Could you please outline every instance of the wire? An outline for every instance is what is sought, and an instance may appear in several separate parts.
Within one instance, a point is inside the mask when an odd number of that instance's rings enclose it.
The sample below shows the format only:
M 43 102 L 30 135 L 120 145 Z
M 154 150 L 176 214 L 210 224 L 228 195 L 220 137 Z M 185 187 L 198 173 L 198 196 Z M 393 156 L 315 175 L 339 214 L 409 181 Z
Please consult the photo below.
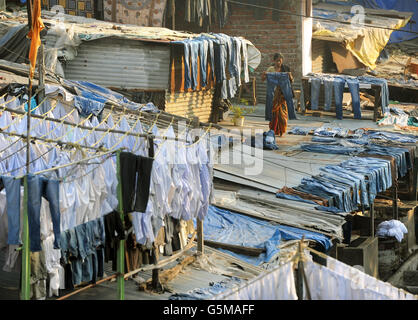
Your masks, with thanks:
M 90 128 L 92 129 L 87 131 L 89 132 L 84 136 L 79 139 L 80 140 L 75 141 L 75 143 L 78 143 L 87 137 L 94 133 L 95 129 L 99 127 L 104 123 L 105 123 L 111 114 L 112 113 L 108 113 L 108 114 L 96 127 Z M 97 144 L 93 145 L 94 146 Z
M 13 125 L 13 124 L 27 116 L 27 111 L 25 114 L 19 115 L 11 122 L 5 127 L 0 129 L 3 131 L 5 131 Z M 44 101 L 45 101 L 46 97 L 40 104 L 30 111 L 32 112 L 36 110 Z M 18 107 L 21 107 L 25 104 L 22 104 Z
M 210 130 L 212 124 L 210 122 L 210 124 L 208 128 L 204 134 L 200 137 L 199 138 L 198 140 L 193 143 L 189 145 L 185 145 L 186 148 L 192 147 L 193 145 L 197 144 L 207 135 Z
M 10 148 L 19 141 L 22 139 L 18 138 L 15 141 L 10 144 L 5 148 L 1 150 L 0 149 L 0 154 L 2 154 L 2 153 Z M 6 138 L 7 136 L 7 139 L 11 140 L 11 139 L 9 135 L 5 135 Z M 0 133 L 4 134 L 3 132 Z
M 39 137 L 42 138 L 43 138 L 49 135 L 50 135 L 55 132 L 58 128 L 62 126 L 66 118 L 70 116 L 72 113 L 76 111 L 75 107 L 72 111 L 59 119 L 57 120 L 60 120 L 60 124 L 56 125 L 52 130 L 45 134 Z M 46 118 L 43 119 L 46 120 Z
M 162 135 L 163 139 L 163 140 L 160 144 L 156 144 L 158 145 L 158 149 L 156 153 L 153 158 L 154 159 L 156 159 L 158 155 L 162 149 L 162 145 L 166 142 L 167 138 L 166 140 L 167 137 L 165 136 L 171 126 L 174 121 L 174 117 L 173 117 L 170 124 L 166 129 Z
M 71 183 L 76 181 L 90 174 L 97 169 L 105 162 L 112 157 L 116 155 L 114 154 L 112 154 L 108 156 L 103 160 L 99 163 L 91 170 L 82 175 L 69 180 L 66 179 L 72 175 L 68 175 L 65 177 L 60 179 L 61 182 L 64 183 Z
M 131 133 L 134 128 L 137 124 L 139 122 L 140 118 L 138 118 L 134 125 L 127 131 L 122 135 L 122 137 L 109 149 L 113 149 L 122 142 L 129 133 Z
M 56 147 L 52 147 L 50 148 L 45 152 L 36 158 L 30 161 L 29 164 L 31 164 L 38 160 L 53 150 Z M 26 162 L 25 164 L 21 166 L 6 172 L 5 174 L 9 174 L 13 172 L 21 169 L 26 167 L 27 166 Z
M 284 13 L 295 16 L 314 19 L 323 20 L 340 23 L 343 24 L 347 24 L 351 25 L 351 22 L 344 21 L 327 18 L 311 16 L 309 16 L 301 14 L 294 13 L 290 11 L 286 10 L 278 9 L 270 7 L 262 6 L 253 4 L 238 2 L 240 1 L 225 0 L 228 2 L 234 4 L 245 6 L 253 7 L 261 9 L 265 9 L 279 12 Z M 409 33 L 416 34 L 418 35 L 418 32 L 412 31 L 408 31 L 400 29 L 396 29 L 392 28 L 379 26 L 368 24 L 366 24 L 362 25 L 369 28 L 373 28 L 382 29 L 396 31 Z
M 6 160 L 12 156 L 19 152 L 25 148 L 26 148 L 26 145 L 23 145 L 22 147 L 17 150 L 13 153 L 12 153 L 1 159 L 0 158 L 0 162 L 2 162 Z
M 73 132 L 73 131 L 81 125 L 82 125 L 87 121 L 94 115 L 92 114 L 90 114 L 90 115 L 77 124 L 73 126 L 61 136 L 54 139 L 61 139 Z M 55 130 L 56 129 L 62 126 L 64 122 L 64 120 L 62 120 L 60 124 L 56 126 Z M 48 133 L 40 137 L 44 137 L 50 134 L 51 132 Z M 47 120 L 49 121 L 48 118 Z M 55 131 L 54 129 L 53 131 Z

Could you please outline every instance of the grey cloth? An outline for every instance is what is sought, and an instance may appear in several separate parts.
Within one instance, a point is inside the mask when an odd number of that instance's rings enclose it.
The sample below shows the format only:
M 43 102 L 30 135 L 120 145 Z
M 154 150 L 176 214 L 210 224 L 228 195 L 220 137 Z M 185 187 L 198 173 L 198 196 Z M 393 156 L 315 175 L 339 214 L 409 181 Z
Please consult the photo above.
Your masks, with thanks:
M 39 251 L 35 252 L 31 252 L 30 256 L 31 270 L 30 282 L 31 286 L 31 292 L 30 296 L 32 299 L 41 300 L 46 299 L 47 294 L 46 289 L 46 282 L 48 275 L 46 264 L 45 255 L 44 251 Z

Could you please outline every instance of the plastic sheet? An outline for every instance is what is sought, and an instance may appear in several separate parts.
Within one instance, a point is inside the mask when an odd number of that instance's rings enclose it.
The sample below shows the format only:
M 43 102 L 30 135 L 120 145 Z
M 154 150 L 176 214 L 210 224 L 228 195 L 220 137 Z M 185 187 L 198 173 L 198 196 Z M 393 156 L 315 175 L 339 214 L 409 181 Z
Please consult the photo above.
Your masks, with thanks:
M 319 243 L 326 251 L 330 248 L 332 244 L 328 237 L 321 234 L 305 230 L 287 226 L 270 224 L 269 222 L 250 217 L 245 216 L 241 214 L 218 208 L 214 206 L 210 206 L 204 224 L 205 239 L 228 244 L 257 248 L 264 248 L 266 252 L 257 257 L 250 257 L 245 255 L 233 253 L 226 250 L 220 250 L 238 258 L 246 262 L 257 266 L 263 263 L 269 262 L 279 251 L 278 247 L 281 241 L 298 240 L 305 236 L 305 240 L 313 240 Z

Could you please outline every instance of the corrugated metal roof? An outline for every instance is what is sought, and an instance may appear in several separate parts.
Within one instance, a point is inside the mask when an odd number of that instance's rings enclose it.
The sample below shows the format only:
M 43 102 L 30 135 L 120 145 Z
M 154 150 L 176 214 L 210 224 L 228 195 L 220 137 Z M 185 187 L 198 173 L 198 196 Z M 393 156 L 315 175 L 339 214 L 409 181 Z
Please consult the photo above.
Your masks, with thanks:
M 212 105 L 214 92 L 214 88 L 209 90 L 198 91 L 192 92 L 180 92 L 172 93 L 169 91 L 166 92 L 166 100 L 165 111 L 169 113 L 189 118 L 195 116 L 199 117 L 201 122 L 208 122 L 211 114 Z
M 81 80 L 90 81 L 102 86 L 111 87 L 117 87 L 125 89 L 167 89 L 169 81 L 170 50 L 168 45 L 151 44 L 138 41 L 126 40 L 111 38 L 105 38 L 92 41 L 84 42 L 78 47 L 78 53 L 74 60 L 68 61 L 65 70 L 65 77 L 72 80 Z

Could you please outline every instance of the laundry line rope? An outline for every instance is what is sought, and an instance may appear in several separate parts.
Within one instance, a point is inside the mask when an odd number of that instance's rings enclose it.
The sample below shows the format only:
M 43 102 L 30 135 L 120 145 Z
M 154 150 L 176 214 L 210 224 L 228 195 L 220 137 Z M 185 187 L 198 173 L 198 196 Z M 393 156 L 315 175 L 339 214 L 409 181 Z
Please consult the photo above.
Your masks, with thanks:
M 34 163 L 35 162 L 43 157 L 54 149 L 54 147 L 51 147 L 45 152 L 36 158 L 31 160 L 29 163 L 30 164 Z M 26 167 L 27 166 L 26 162 L 25 164 L 19 167 L 18 167 L 6 172 L 5 175 L 10 174 L 13 172 L 17 171 Z

